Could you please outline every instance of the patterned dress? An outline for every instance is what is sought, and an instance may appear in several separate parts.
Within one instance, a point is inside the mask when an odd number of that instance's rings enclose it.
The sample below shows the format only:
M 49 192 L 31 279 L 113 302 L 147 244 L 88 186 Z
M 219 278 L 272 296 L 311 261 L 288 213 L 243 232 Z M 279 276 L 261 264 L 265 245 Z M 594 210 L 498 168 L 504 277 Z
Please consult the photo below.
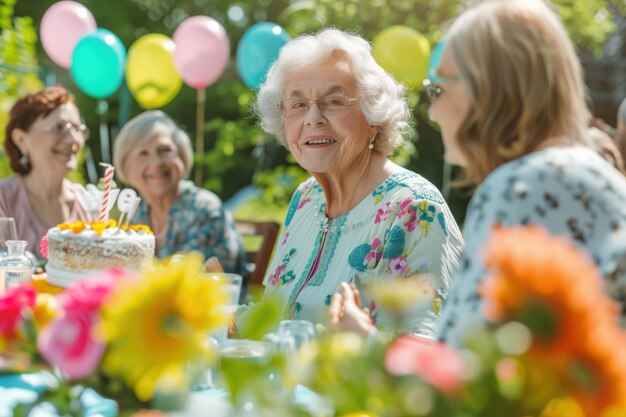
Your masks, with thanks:
M 468 207 L 464 232 L 465 246 L 462 263 L 455 278 L 455 283 L 439 323 L 438 337 L 454 345 L 461 345 L 463 336 L 482 321 L 481 311 L 483 302 L 477 291 L 479 284 L 487 273 L 481 255 L 481 249 L 486 242 L 494 225 L 540 225 L 552 234 L 569 237 L 582 249 L 590 255 L 606 279 L 605 289 L 622 304 L 622 318 L 626 290 L 626 200 L 626 181 L 623 176 L 592 150 L 582 147 L 568 148 L 551 148 L 535 152 L 499 167 L 479 186 Z
M 395 324 L 384 303 L 372 295 L 370 283 L 381 282 L 396 277 L 404 277 L 413 281 L 421 298 L 405 322 L 405 330 L 431 335 L 437 318 L 434 312 L 449 288 L 462 251 L 462 236 L 448 207 L 438 190 L 424 178 L 410 171 L 402 170 L 391 175 L 353 209 L 340 217 L 330 220 L 325 215 L 326 202 L 323 190 L 313 177 L 301 184 L 293 196 L 273 258 L 265 278 L 266 294 L 279 294 L 286 303 L 284 318 L 309 320 L 315 322 L 327 322 L 330 299 L 342 282 L 354 282 L 362 293 L 363 305 L 370 308 L 373 321 L 383 329 Z
M 223 209 L 221 200 L 213 193 L 207 190 L 196 187 L 191 181 L 181 181 L 176 199 L 169 208 L 167 230 L 164 243 L 156 257 L 163 258 L 179 252 L 199 251 L 207 258 L 213 256 L 217 257 L 226 272 L 233 272 L 245 275 L 245 255 L 241 238 L 235 227 L 231 214 Z M 143 199 L 131 223 L 135 224 L 150 224 L 148 206 Z

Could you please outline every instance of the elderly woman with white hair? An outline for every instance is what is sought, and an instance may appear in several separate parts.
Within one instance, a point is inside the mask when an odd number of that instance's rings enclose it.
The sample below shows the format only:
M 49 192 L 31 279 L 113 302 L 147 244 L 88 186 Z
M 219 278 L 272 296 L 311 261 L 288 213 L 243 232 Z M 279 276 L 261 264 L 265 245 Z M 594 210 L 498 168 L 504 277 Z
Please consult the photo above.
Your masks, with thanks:
M 136 189 L 143 199 L 133 219 L 134 223 L 148 224 L 155 233 L 157 256 L 163 258 L 179 252 L 199 251 L 207 258 L 216 257 L 226 272 L 244 273 L 245 257 L 241 238 L 236 230 L 232 217 L 223 207 L 219 197 L 207 190 L 196 187 L 191 181 L 184 180 L 190 172 L 194 160 L 190 139 L 166 114 L 160 111 L 147 111 L 129 121 L 122 129 L 116 139 L 114 147 L 114 161 L 118 178 Z
M 263 128 L 291 151 L 297 162 L 313 176 L 300 185 L 292 198 L 272 262 L 265 278 L 266 294 L 279 294 L 286 303 L 284 318 L 328 322 L 329 306 L 333 298 L 332 321 L 339 325 L 368 327 L 372 322 L 383 329 L 395 324 L 389 308 L 373 289 L 399 278 L 415 290 L 415 307 L 401 329 L 421 333 L 430 333 L 437 319 L 437 306 L 450 287 L 462 248 L 462 236 L 452 215 L 440 192 L 424 178 L 391 162 L 387 156 L 402 145 L 410 116 L 403 87 L 379 66 L 372 57 L 370 44 L 358 36 L 333 29 L 325 29 L 316 34 L 298 37 L 283 47 L 277 60 L 270 69 L 255 103 Z M 368 309 L 368 323 L 344 323 L 342 319 L 345 303 Z

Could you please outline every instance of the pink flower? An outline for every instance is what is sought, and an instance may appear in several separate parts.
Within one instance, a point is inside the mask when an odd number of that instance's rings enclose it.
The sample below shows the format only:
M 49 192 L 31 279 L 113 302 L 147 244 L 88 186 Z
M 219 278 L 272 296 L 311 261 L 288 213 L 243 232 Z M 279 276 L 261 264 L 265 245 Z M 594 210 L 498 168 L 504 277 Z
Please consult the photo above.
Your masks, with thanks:
M 458 352 L 442 343 L 434 342 L 421 338 L 409 335 L 402 335 L 391 344 L 385 355 L 385 367 L 390 374 L 398 376 L 411 375 L 416 375 L 445 394 L 457 394 L 463 386 L 463 381 L 467 373 L 467 369 L 462 357 Z
M 409 217 L 405 223 L 404 224 L 404 225 L 407 229 L 407 231 L 412 232 L 416 229 L 416 227 L 420 225 L 420 221 L 417 217 L 416 209 L 412 208 L 408 209 L 406 213 Z
M 407 214 L 406 206 L 407 207 L 413 201 L 411 200 L 404 200 L 400 205 L 400 210 L 398 213 L 397 217 L 400 218 L 405 215 Z
M 402 256 L 398 256 L 389 260 L 389 268 L 393 276 L 394 275 L 400 275 L 405 274 L 409 272 L 409 268 L 408 263 Z
M 86 377 L 98 367 L 104 350 L 104 345 L 93 337 L 93 328 L 98 319 L 99 310 L 104 300 L 122 278 L 133 278 L 135 274 L 120 268 L 113 268 L 78 281 L 67 290 L 59 295 L 59 304 L 64 312 L 63 316 L 54 320 L 43 329 L 38 339 L 38 349 L 42 356 L 52 365 L 58 367 L 69 379 L 78 379 Z
M 97 315 L 84 310 L 67 312 L 64 316 L 53 321 L 41 331 L 37 343 L 38 350 L 48 363 L 59 368 L 60 371 L 70 379 L 79 379 L 87 377 L 98 367 L 104 351 L 104 345 L 93 338 L 92 331 Z
M 368 266 L 371 269 L 375 268 L 378 264 L 383 254 L 381 246 L 381 241 L 379 238 L 375 238 L 372 242 L 370 251 L 365 258 L 365 262 Z
M 277 284 L 279 278 L 283 272 L 285 268 L 286 264 L 283 264 L 278 266 L 274 273 L 270 275 L 269 280 L 271 285 L 274 286 Z
M 85 310 L 90 313 L 94 313 L 98 311 L 103 301 L 119 281 L 123 278 L 133 278 L 135 273 L 119 268 L 111 268 L 111 269 L 98 273 L 77 281 L 67 290 L 59 295 L 59 303 L 62 309 L 68 312 Z
M 22 311 L 27 308 L 31 309 L 35 306 L 36 292 L 32 286 L 26 284 L 11 288 L 4 293 L 0 298 L 0 335 L 8 338 L 12 338 L 16 336 L 17 329 L 22 319 Z
M 311 201 L 310 198 L 305 198 L 307 199 L 302 200 L 298 206 L 298 209 L 300 209 L 306 205 L 307 203 Z
M 387 218 L 391 213 L 391 212 L 390 208 L 391 202 L 386 202 L 383 208 L 379 208 L 377 211 L 374 223 L 377 224 L 387 219 Z
M 45 235 L 41 238 L 40 243 L 40 253 L 43 258 L 48 258 L 48 239 L 47 235 Z

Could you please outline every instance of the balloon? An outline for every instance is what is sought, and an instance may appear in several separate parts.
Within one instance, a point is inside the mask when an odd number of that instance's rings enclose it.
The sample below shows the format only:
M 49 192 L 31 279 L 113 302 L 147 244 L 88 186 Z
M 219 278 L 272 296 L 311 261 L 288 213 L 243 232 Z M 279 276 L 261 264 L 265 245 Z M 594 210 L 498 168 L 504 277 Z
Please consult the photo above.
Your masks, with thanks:
M 428 64 L 428 77 L 431 81 L 435 82 L 439 82 L 439 78 L 435 72 L 438 68 L 442 59 L 445 47 L 445 38 L 443 38 L 435 47 L 432 52 Z
M 61 1 L 52 5 L 44 14 L 41 21 L 40 30 L 40 36 L 44 50 L 51 59 L 58 65 L 68 70 L 71 65 L 73 51 L 79 40 L 88 34 L 96 31 L 96 22 L 93 16 L 87 8 L 81 4 L 73 1 Z
M 106 98 L 115 92 L 120 86 L 123 79 L 126 51 L 119 38 L 111 32 L 105 29 L 97 29 L 97 31 L 82 38 L 77 44 L 73 54 L 71 69 L 71 74 L 79 88 L 88 95 L 95 98 Z
M 176 46 L 174 54 L 174 64 L 180 75 L 186 84 L 197 89 L 202 89 L 214 83 L 223 73 L 228 63 L 230 56 L 230 44 L 224 28 L 219 22 L 207 16 L 195 16 L 185 20 L 178 26 L 173 35 L 173 39 Z
M 173 55 L 175 48 L 173 40 L 163 34 L 148 34 L 137 39 L 129 49 L 126 68 L 126 79 L 129 90 L 142 107 L 150 109 L 163 106 L 172 100 L 181 89 L 182 81 L 174 66 Z
M 255 89 L 265 80 L 266 74 L 270 66 L 276 59 L 282 46 L 288 42 L 290 37 L 282 27 L 276 24 L 268 22 L 254 24 L 245 32 L 238 45 L 236 54 L 237 62 L 237 70 L 246 86 Z
M 413 29 L 402 25 L 395 25 L 383 30 L 374 38 L 372 53 L 377 62 L 388 72 L 394 76 L 398 81 L 408 83 L 409 86 L 416 87 L 420 87 L 427 74 L 428 59 L 430 52 L 430 48 L 428 40 L 421 34 Z

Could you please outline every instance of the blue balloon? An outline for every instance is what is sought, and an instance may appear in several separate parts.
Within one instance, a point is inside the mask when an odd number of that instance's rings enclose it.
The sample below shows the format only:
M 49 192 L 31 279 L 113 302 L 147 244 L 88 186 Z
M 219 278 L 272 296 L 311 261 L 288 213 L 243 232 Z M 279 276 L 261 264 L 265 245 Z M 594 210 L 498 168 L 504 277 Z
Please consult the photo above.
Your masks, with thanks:
M 72 55 L 71 72 L 73 78 L 80 89 L 88 95 L 94 98 L 103 99 L 114 93 L 120 86 L 123 80 L 126 55 L 125 47 L 115 34 L 105 29 L 97 29 L 97 31 L 84 36 L 77 44 Z
M 238 45 L 236 55 L 237 62 L 236 64 L 237 70 L 246 86 L 255 89 L 262 84 L 271 65 L 276 59 L 282 46 L 286 44 L 290 38 L 285 29 L 276 24 L 268 22 L 254 24 L 245 32 Z
M 435 47 L 431 53 L 429 60 L 428 67 L 428 77 L 431 81 L 436 83 L 440 81 L 439 77 L 437 76 L 436 72 L 441 62 L 444 53 L 446 41 L 444 37 Z

